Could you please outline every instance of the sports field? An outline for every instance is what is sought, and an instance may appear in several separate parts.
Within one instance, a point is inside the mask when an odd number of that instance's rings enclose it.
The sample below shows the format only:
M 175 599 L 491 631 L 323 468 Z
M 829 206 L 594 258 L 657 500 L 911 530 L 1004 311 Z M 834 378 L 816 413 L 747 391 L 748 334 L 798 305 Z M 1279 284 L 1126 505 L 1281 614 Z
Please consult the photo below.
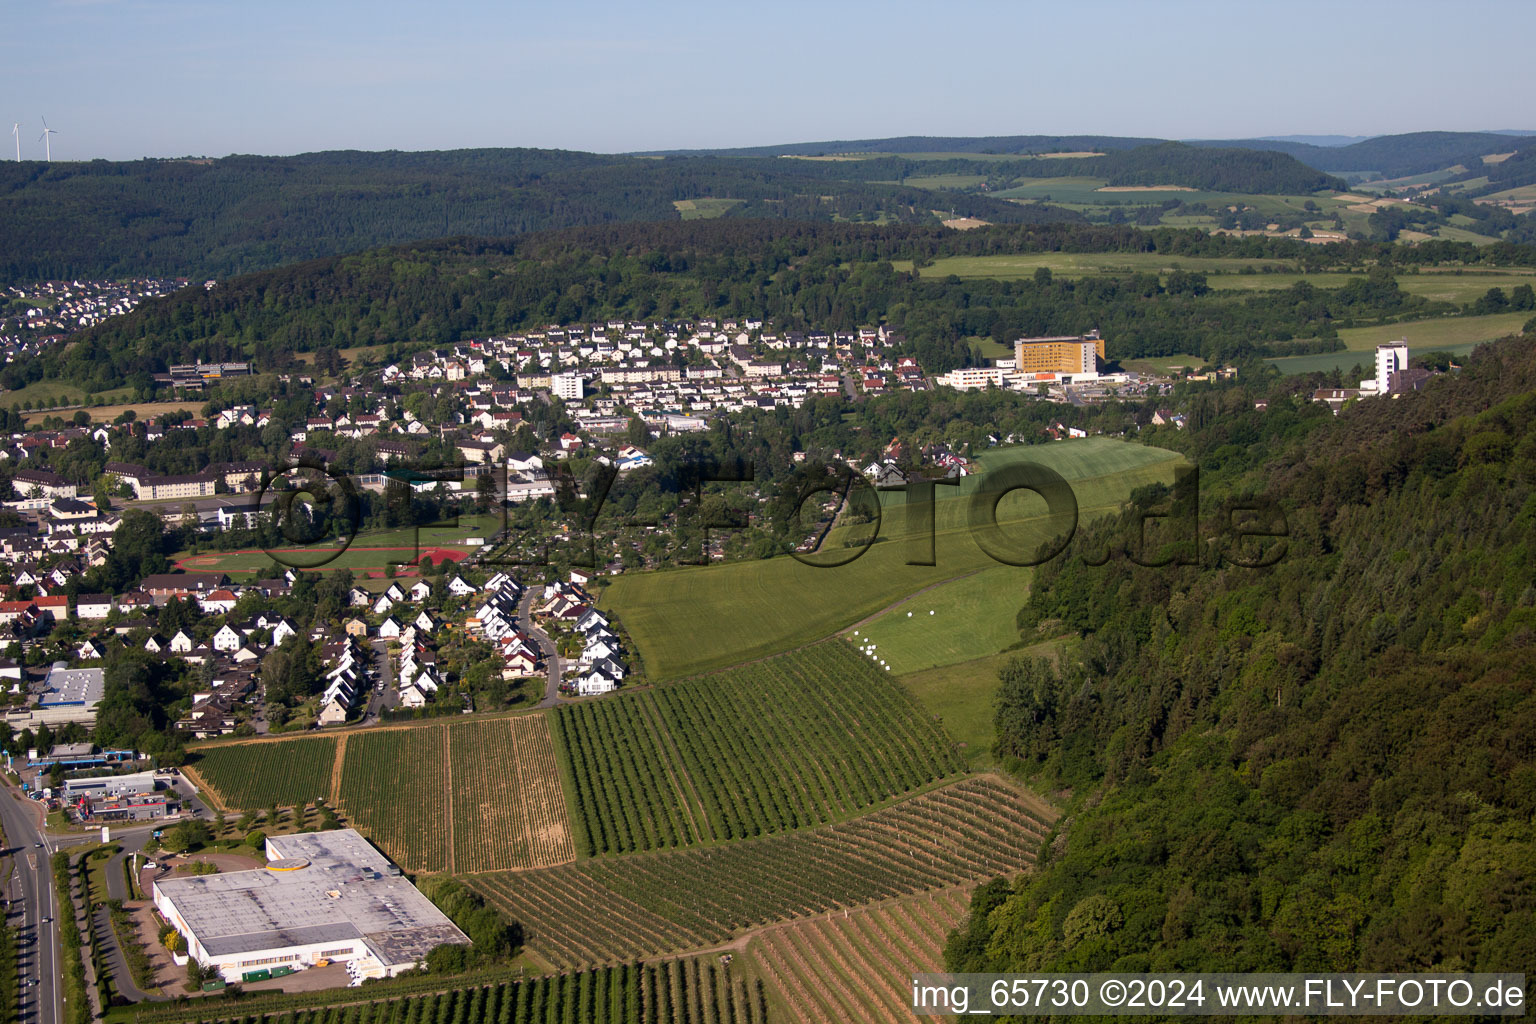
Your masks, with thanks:
M 814 567 L 788 557 L 621 576 L 604 592 L 601 602 L 624 622 L 652 679 L 670 679 L 740 663 L 811 643 L 849 626 L 926 587 L 1000 564 L 983 551 L 965 518 L 981 478 L 973 474 L 958 488 L 938 488 L 933 566 L 905 564 L 914 555 L 905 507 L 893 501 L 886 503 L 878 541 L 850 564 L 834 568 Z M 1033 461 L 1056 470 L 1072 485 L 1081 519 L 1117 508 L 1134 488 L 1155 482 L 1171 483 L 1177 453 L 1107 438 L 1090 438 L 1069 442 L 991 450 L 982 457 L 983 469 L 994 469 L 1013 461 Z M 999 507 L 999 518 L 1014 551 L 1031 553 L 1060 531 L 1031 494 L 1028 502 L 1009 497 Z
M 298 568 L 333 571 L 345 568 L 357 572 L 383 572 L 387 564 L 416 565 L 425 562 L 459 561 L 481 547 L 467 542 L 479 539 L 489 540 L 502 527 L 501 517 L 496 515 L 460 516 L 457 525 L 368 531 L 360 533 L 344 548 L 329 540 L 309 545 L 284 545 L 270 550 L 250 549 L 193 553 L 184 551 L 173 557 L 173 562 L 184 571 L 223 572 L 232 576 L 253 575 L 267 570 L 275 561 Z

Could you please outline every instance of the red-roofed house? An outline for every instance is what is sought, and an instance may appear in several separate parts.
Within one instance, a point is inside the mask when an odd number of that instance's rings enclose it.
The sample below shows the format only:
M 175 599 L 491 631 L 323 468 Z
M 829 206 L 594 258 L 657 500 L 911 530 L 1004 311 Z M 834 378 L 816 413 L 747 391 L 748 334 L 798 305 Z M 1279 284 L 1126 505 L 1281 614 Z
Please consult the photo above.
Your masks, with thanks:
M 64 594 L 34 598 L 34 602 L 39 614 L 51 616 L 55 621 L 62 620 L 68 617 L 68 596 Z
M 226 613 L 234 610 L 238 601 L 237 597 L 231 590 L 224 588 L 219 588 L 197 598 L 203 612 L 209 614 Z

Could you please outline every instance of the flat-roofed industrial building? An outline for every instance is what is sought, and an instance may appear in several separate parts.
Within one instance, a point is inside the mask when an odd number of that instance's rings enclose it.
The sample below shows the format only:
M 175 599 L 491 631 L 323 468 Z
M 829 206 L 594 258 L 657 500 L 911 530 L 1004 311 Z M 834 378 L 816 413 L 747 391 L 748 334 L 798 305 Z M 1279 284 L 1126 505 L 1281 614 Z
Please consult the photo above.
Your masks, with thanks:
M 226 981 L 238 981 L 250 973 L 283 967 L 303 968 L 322 960 L 347 961 L 353 977 L 389 977 L 418 965 L 436 945 L 469 942 L 468 938 L 387 859 L 353 829 L 268 837 L 266 867 L 222 874 L 161 879 L 153 884 L 153 898 L 161 914 L 186 938 L 189 955 L 218 971 Z

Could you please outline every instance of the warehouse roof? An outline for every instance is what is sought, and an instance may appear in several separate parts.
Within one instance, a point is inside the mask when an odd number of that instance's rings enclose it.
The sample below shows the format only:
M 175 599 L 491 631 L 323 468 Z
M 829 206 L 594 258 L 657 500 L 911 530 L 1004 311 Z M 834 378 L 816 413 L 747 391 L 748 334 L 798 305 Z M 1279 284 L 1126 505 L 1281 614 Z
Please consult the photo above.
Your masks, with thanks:
M 102 700 L 104 695 L 104 670 L 100 668 L 69 669 L 65 662 L 57 662 L 51 668 L 47 676 L 45 689 L 38 701 L 39 707 L 49 707 L 63 705 L 75 705 L 94 706 Z
M 170 900 L 183 922 L 210 957 L 222 957 L 310 944 L 361 940 L 386 967 L 422 961 L 430 949 L 444 943 L 468 943 L 468 938 L 355 830 L 344 829 L 269 838 L 267 867 L 224 874 L 165 879 L 154 883 L 160 895 Z

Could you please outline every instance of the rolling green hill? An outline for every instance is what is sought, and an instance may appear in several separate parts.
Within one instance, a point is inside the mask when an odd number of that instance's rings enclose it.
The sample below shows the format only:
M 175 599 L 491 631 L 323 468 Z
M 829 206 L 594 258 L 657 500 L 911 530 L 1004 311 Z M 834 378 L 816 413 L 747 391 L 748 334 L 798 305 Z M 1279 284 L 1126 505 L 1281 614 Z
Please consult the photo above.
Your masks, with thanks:
M 979 547 L 967 523 L 968 497 L 977 491 L 981 476 L 967 477 L 955 497 L 942 497 L 936 506 L 935 566 L 910 565 L 908 510 L 893 497 L 887 499 L 878 540 L 853 562 L 833 568 L 820 568 L 786 557 L 642 574 L 624 574 L 605 590 L 601 603 L 618 615 L 635 641 L 650 678 L 668 679 L 723 667 L 815 642 L 927 587 L 1000 564 Z M 1090 438 L 1068 443 L 992 450 L 982 457 L 983 471 L 1020 461 L 1036 462 L 1055 470 L 1071 483 L 1082 518 L 1090 518 L 1118 507 L 1135 488 L 1156 482 L 1169 483 L 1177 456 L 1161 449 L 1101 438 Z M 1039 504 L 1000 505 L 999 520 L 1008 524 L 1008 538 L 1015 550 L 1032 553 L 1058 531 Z

